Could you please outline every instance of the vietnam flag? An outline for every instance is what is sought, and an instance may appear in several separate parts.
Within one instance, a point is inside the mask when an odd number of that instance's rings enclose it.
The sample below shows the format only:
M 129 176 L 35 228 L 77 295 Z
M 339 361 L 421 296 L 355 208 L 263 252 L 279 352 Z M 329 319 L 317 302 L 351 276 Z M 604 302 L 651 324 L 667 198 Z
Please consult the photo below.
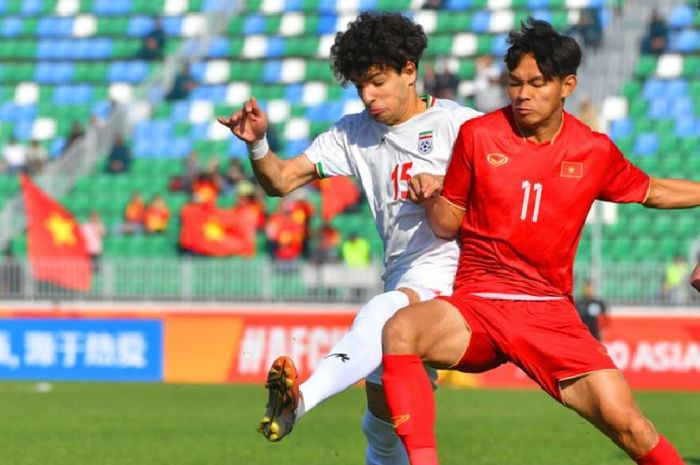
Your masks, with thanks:
M 319 188 L 321 195 L 321 212 L 323 221 L 330 221 L 336 214 L 340 213 L 348 207 L 355 204 L 359 201 L 360 194 L 356 185 L 350 178 L 343 176 L 324 178 L 319 181 Z
M 71 213 L 37 187 L 28 176 L 21 174 L 21 182 L 28 227 L 28 255 L 31 265 L 33 277 L 37 280 L 54 283 L 68 289 L 87 292 L 91 286 L 91 265 L 84 238 L 79 226 Z
M 234 211 L 229 211 L 200 204 L 188 204 L 181 209 L 181 225 L 180 246 L 184 249 L 197 254 L 216 256 L 251 256 L 255 254 L 255 236 L 256 224 L 255 219 L 244 215 L 236 215 Z

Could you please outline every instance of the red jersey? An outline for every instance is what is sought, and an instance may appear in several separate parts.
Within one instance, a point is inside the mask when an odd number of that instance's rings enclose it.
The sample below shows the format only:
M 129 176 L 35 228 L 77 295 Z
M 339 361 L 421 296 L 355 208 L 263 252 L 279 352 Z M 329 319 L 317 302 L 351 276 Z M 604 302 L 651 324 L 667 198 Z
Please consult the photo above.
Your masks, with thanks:
M 644 201 L 648 193 L 650 178 L 628 161 L 606 135 L 594 132 L 570 114 L 564 112 L 562 129 L 550 143 L 538 144 L 521 137 L 515 124 L 510 106 L 464 123 L 461 128 L 444 181 L 443 197 L 451 203 L 466 210 L 460 231 L 462 248 L 454 288 L 454 292 L 513 294 L 536 296 L 571 296 L 575 253 L 591 204 L 597 199 L 622 203 Z

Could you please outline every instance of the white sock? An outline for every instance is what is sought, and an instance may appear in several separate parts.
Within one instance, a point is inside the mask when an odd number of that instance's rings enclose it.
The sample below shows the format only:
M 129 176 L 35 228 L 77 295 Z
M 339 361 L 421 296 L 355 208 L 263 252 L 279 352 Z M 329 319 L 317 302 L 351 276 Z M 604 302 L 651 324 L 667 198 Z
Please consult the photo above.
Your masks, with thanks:
M 358 312 L 351 328 L 331 350 L 314 372 L 300 387 L 303 399 L 297 410 L 297 421 L 322 401 L 346 389 L 366 377 L 380 365 L 382 356 L 382 329 L 387 320 L 399 310 L 409 304 L 408 296 L 399 291 L 390 291 L 374 297 Z
M 362 430 L 367 440 L 368 444 L 366 451 L 366 465 L 410 465 L 405 448 L 396 434 L 392 425 L 374 416 L 367 409 L 363 418 L 362 426 Z

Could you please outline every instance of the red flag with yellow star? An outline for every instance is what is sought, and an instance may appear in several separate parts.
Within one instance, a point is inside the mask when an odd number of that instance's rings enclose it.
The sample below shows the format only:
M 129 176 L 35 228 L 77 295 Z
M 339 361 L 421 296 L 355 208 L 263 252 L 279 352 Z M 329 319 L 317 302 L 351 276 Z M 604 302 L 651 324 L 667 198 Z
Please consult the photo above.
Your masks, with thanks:
M 243 215 L 236 215 L 234 211 L 224 210 L 201 204 L 188 204 L 181 209 L 181 226 L 180 245 L 182 249 L 198 254 L 216 256 L 251 256 L 255 254 L 255 241 L 256 219 Z
M 27 175 L 20 175 L 28 228 L 28 256 L 35 279 L 56 284 L 68 289 L 87 292 L 91 286 L 92 274 L 89 255 L 79 225 L 71 214 L 57 202 L 37 187 Z
M 319 188 L 321 195 L 321 212 L 323 221 L 329 221 L 336 215 L 344 210 L 348 207 L 356 204 L 360 198 L 360 194 L 356 185 L 350 178 L 343 176 L 324 178 L 319 181 Z

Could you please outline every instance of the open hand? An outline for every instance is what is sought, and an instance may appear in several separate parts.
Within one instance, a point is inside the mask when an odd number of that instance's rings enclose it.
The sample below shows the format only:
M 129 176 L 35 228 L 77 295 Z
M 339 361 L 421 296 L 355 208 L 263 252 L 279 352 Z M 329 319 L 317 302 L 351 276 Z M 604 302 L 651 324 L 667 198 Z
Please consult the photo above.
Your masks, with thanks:
M 221 124 L 229 128 L 235 136 L 247 143 L 253 143 L 263 138 L 267 130 L 267 119 L 265 113 L 260 107 L 256 99 L 252 97 L 244 103 L 241 109 L 235 112 L 229 117 L 218 117 L 217 121 Z

